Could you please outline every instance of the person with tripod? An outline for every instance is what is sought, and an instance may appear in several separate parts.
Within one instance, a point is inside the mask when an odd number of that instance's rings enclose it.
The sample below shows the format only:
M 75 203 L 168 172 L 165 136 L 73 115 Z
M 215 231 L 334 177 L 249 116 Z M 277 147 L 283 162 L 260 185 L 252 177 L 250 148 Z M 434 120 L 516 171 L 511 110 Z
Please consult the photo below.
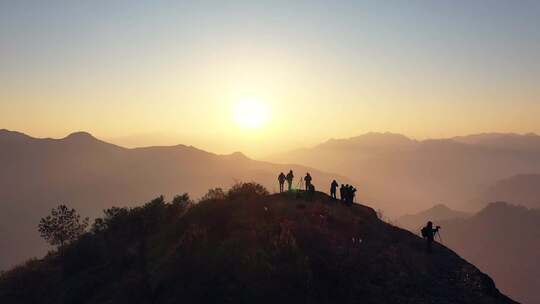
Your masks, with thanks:
M 291 169 L 287 175 L 286 174 L 286 178 L 288 185 L 288 191 L 291 191 L 292 189 L 292 185 L 294 177 L 293 172 Z
M 432 251 L 432 245 L 434 241 L 435 234 L 438 233 L 441 227 L 439 226 L 435 226 L 437 227 L 433 228 L 433 223 L 430 221 L 428 221 L 426 226 L 422 228 L 421 232 L 422 236 L 422 237 L 426 239 L 426 251 L 429 253 L 433 252 Z

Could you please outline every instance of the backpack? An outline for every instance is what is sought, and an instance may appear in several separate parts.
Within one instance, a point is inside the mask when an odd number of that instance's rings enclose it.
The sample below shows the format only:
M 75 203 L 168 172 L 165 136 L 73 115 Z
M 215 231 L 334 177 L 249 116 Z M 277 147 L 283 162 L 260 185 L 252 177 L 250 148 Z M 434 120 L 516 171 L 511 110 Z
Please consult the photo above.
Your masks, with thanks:
M 429 233 L 428 234 L 428 229 L 427 227 L 423 227 L 421 230 L 421 234 L 423 238 L 427 238 Z

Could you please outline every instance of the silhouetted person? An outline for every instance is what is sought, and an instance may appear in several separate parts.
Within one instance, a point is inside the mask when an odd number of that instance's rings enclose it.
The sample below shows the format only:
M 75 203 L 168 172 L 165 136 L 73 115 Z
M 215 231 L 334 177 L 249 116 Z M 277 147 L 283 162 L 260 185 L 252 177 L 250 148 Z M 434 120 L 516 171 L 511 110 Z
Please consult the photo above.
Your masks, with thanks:
M 355 197 L 357 189 L 351 185 L 349 190 L 350 192 L 349 194 L 350 198 L 349 196 L 350 201 L 349 203 L 351 206 L 354 202 Z
M 350 200 L 350 192 L 351 186 L 348 184 L 346 184 L 344 188 L 344 198 L 343 200 L 344 204 L 348 205 Z
M 306 191 L 309 191 L 312 179 L 311 175 L 308 173 L 306 173 L 306 176 L 304 178 L 305 183 L 305 187 Z
M 278 177 L 279 186 L 280 192 L 281 194 L 284 190 L 284 185 L 286 178 L 286 177 L 283 172 L 281 172 Z
M 341 202 L 345 202 L 345 185 L 342 184 L 340 188 L 340 198 Z
M 331 182 L 331 190 L 330 188 L 331 197 L 335 199 L 337 198 L 336 193 L 337 188 L 339 184 L 338 184 L 336 180 L 333 180 L 332 184 Z
M 437 228 L 433 228 L 433 223 L 429 220 L 427 224 L 421 231 L 422 235 L 422 237 L 426 239 L 426 251 L 429 253 L 433 252 L 432 251 L 432 245 L 434 241 L 434 237 L 437 232 L 439 231 L 440 227 L 440 226 L 435 227 Z
M 291 169 L 287 175 L 286 174 L 286 178 L 288 185 L 288 191 L 291 191 L 292 189 L 292 185 L 294 177 L 293 172 Z

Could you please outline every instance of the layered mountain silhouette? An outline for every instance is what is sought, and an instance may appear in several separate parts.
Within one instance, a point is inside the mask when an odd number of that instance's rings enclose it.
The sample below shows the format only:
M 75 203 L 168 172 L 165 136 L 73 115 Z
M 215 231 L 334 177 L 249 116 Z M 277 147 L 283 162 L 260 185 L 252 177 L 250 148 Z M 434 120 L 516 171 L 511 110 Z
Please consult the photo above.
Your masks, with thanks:
M 487 202 L 504 201 L 511 202 L 530 208 L 540 209 L 540 174 L 521 174 L 500 180 L 493 185 L 489 187 L 478 196 L 473 202 L 478 205 L 483 205 Z
M 345 206 L 321 193 L 316 193 L 310 202 L 289 193 L 270 195 L 250 190 L 249 185 L 229 192 L 224 198 L 204 201 L 196 205 L 185 203 L 167 203 L 160 197 L 141 207 L 110 212 L 103 222 L 83 237 L 63 250 L 62 254 L 52 253 L 43 259 L 31 261 L 0 276 L 0 303 L 7 303 L 249 303 L 472 303 L 516 303 L 499 292 L 494 283 L 488 276 L 444 246 L 435 243 L 433 254 L 426 254 L 423 240 L 411 233 L 378 220 L 374 210 L 362 205 Z
M 526 134 L 504 133 L 484 133 L 482 134 L 470 135 L 468 136 L 454 137 L 453 140 L 464 143 L 476 145 L 491 148 L 507 150 L 524 151 L 540 151 L 540 136 L 533 133 Z
M 0 245 L 1 249 L 0 270 L 32 256 L 42 255 L 48 248 L 40 238 L 36 228 L 38 220 L 61 202 L 75 208 L 84 216 L 95 217 L 104 209 L 116 204 L 131 204 L 144 201 L 161 194 L 171 197 L 179 192 L 189 192 L 194 197 L 202 196 L 211 186 L 227 188 L 238 180 L 245 181 L 256 180 L 271 190 L 278 189 L 277 176 L 281 171 L 294 170 L 297 180 L 307 172 L 312 173 L 314 185 L 319 189 L 326 189 L 333 178 L 346 182 L 345 178 L 298 165 L 279 165 L 250 159 L 241 153 L 218 155 L 185 145 L 128 149 L 104 142 L 85 132 L 74 133 L 62 139 L 38 139 L 16 132 L 0 129 L 0 209 Z
M 416 141 L 399 134 L 383 133 L 369 133 L 361 136 L 345 139 L 333 139 L 312 148 L 297 150 L 272 156 L 268 159 L 275 162 L 297 163 L 343 174 L 361 183 L 358 190 L 369 189 L 369 201 L 375 206 L 384 210 L 390 218 L 429 208 L 435 202 L 441 202 L 450 207 L 470 211 L 477 211 L 481 206 L 465 204 L 477 197 L 497 181 L 519 174 L 530 173 L 540 173 L 540 136 L 533 134 L 520 135 L 516 134 L 484 134 L 453 138 Z
M 502 202 L 488 204 L 489 205 L 477 213 L 467 217 L 448 219 L 438 219 L 434 224 L 442 226 L 441 234 L 444 244 L 458 253 L 492 276 L 502 290 L 513 298 L 524 303 L 540 303 L 540 294 L 537 290 L 540 286 L 540 266 L 538 259 L 540 252 L 540 210 L 527 208 Z M 435 217 L 437 213 L 432 209 L 404 219 L 424 219 L 431 216 Z M 416 233 L 419 233 L 417 223 L 398 219 L 397 222 L 408 223 L 405 227 Z
M 415 233 L 419 233 L 421 228 L 426 225 L 427 221 L 432 221 L 437 222 L 456 219 L 462 219 L 466 218 L 470 216 L 470 214 L 465 212 L 454 210 L 449 208 L 443 204 L 438 204 L 433 207 L 415 214 L 411 214 L 399 217 L 395 220 L 395 224 L 399 226 L 407 229 Z

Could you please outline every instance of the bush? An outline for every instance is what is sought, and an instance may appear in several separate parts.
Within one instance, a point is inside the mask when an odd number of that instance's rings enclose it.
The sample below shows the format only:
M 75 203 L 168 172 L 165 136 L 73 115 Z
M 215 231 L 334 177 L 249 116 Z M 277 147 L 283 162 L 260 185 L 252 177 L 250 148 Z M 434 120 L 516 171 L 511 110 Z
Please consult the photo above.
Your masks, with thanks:
M 168 215 L 170 219 L 174 220 L 183 215 L 193 206 L 193 202 L 187 193 L 183 193 L 185 194 L 175 196 L 172 201 L 168 206 L 169 211 Z
M 211 188 L 213 189 L 209 189 L 207 193 L 200 199 L 200 201 L 219 200 L 224 200 L 226 197 L 226 195 L 222 188 Z
M 245 183 L 241 182 L 232 186 L 227 193 L 227 197 L 230 199 L 241 197 L 252 197 L 263 196 L 270 195 L 268 191 L 265 187 L 260 184 L 253 182 L 249 182 Z

